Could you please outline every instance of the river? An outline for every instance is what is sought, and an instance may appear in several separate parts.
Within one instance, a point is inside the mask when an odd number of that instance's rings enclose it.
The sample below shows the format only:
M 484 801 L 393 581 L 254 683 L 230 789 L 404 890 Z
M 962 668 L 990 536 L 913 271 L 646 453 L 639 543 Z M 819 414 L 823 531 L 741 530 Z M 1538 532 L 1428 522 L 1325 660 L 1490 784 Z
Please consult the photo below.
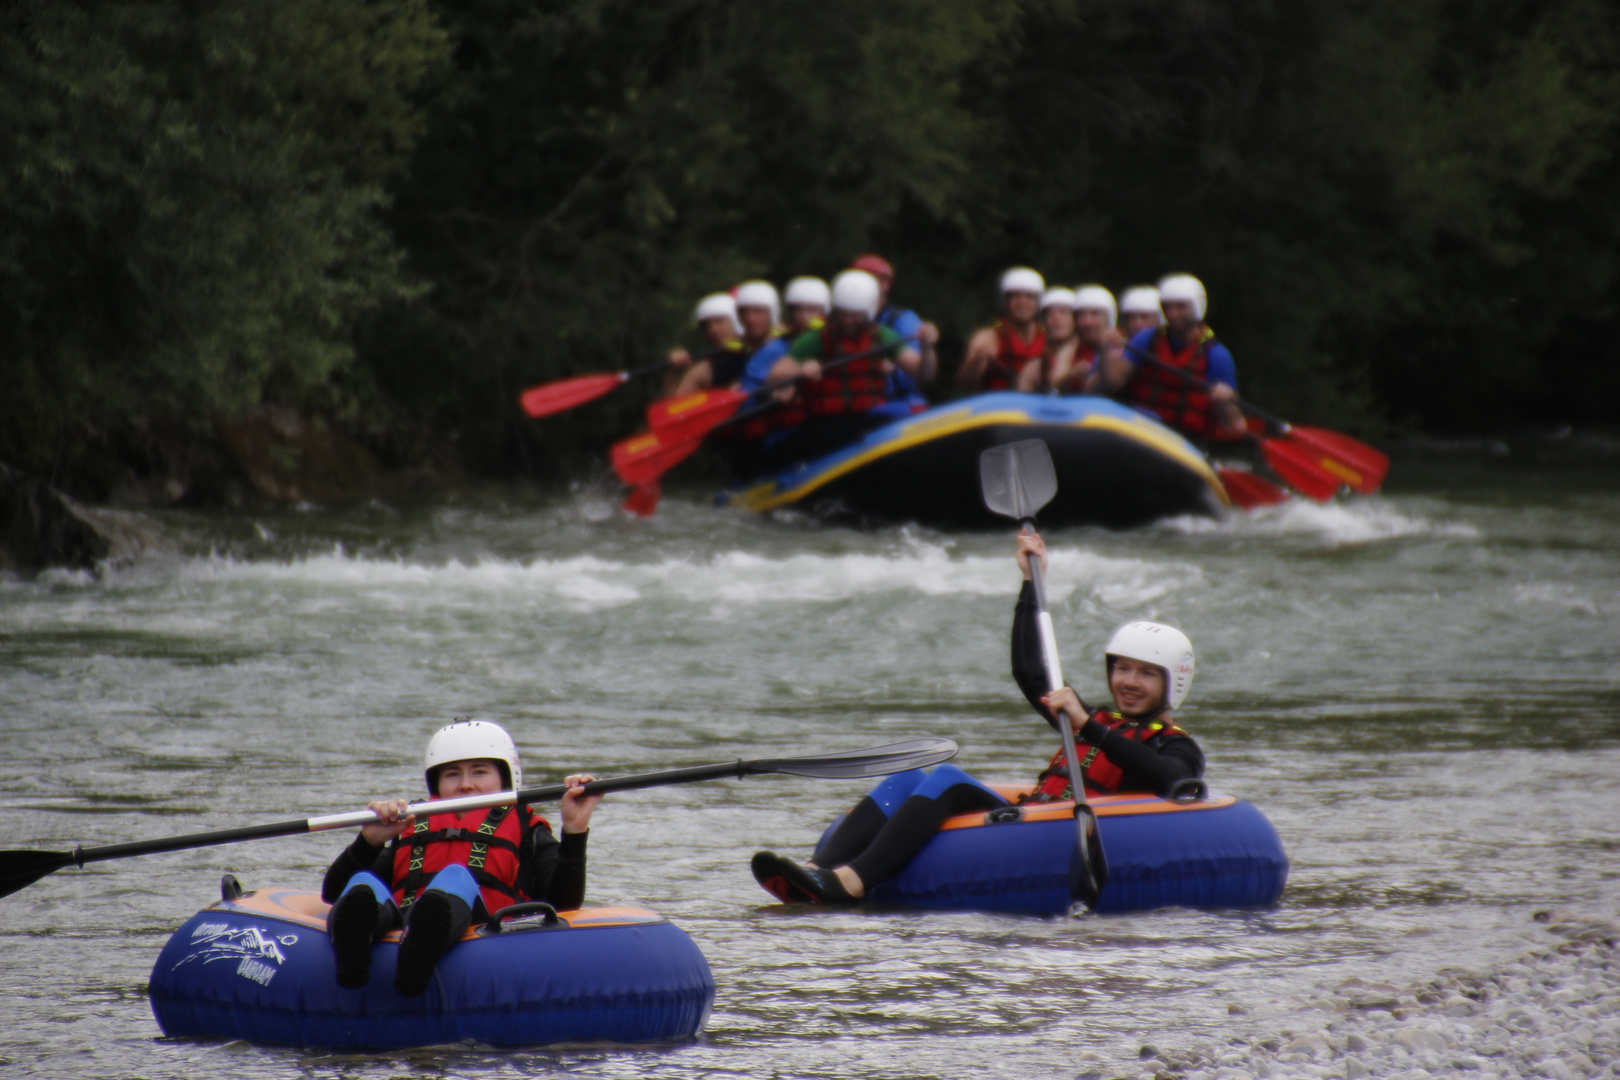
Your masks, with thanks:
M 1101 698 L 1101 644 L 1120 620 L 1155 617 L 1184 627 L 1198 648 L 1198 675 L 1179 719 L 1204 745 L 1214 786 L 1260 805 L 1281 832 L 1293 866 L 1277 909 L 1052 919 L 866 910 L 810 911 L 780 908 L 752 882 L 746 863 L 756 847 L 806 854 L 826 820 L 862 793 L 862 782 L 770 777 L 623 793 L 604 802 L 592 829 L 589 901 L 649 906 L 684 926 L 709 958 L 719 989 L 708 1031 L 696 1041 L 654 1047 L 444 1048 L 366 1057 L 163 1039 L 144 998 L 150 967 L 169 931 L 217 896 L 218 878 L 314 888 L 342 837 L 294 837 L 66 869 L 0 902 L 0 1069 L 9 1077 L 759 1076 L 900 1077 L 1135 1075 L 1143 1045 L 1206 1051 L 1286 1030 L 1289 1010 L 1349 978 L 1407 986 L 1449 966 L 1491 971 L 1534 944 L 1533 912 L 1554 906 L 1614 914 L 1620 892 L 1620 445 L 1589 439 L 1437 448 L 1398 457 L 1387 493 L 1330 506 L 1292 505 L 1225 522 L 1171 521 L 1137 532 L 1054 531 L 1049 586 L 1067 675 Z M 456 715 L 496 720 L 515 733 L 532 784 L 581 768 L 604 775 L 745 757 L 802 754 L 939 734 L 960 743 L 958 764 L 987 779 L 1029 778 L 1053 749 L 1050 730 L 1026 709 L 1007 671 L 1007 634 L 1017 583 L 1009 533 L 950 535 L 907 526 L 860 533 L 788 514 L 756 519 L 711 510 L 702 491 L 673 491 L 651 521 L 622 518 L 608 486 L 561 492 L 503 491 L 412 502 L 243 514 L 153 513 L 159 548 L 108 574 L 0 580 L 0 799 L 9 847 L 60 849 L 349 810 L 382 795 L 415 795 L 426 736 Z

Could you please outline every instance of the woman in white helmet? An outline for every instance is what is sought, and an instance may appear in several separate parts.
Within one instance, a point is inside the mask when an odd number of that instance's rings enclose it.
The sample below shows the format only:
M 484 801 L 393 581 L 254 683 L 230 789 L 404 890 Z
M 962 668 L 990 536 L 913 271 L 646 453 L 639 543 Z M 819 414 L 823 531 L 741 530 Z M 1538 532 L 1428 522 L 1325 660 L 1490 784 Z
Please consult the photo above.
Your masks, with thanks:
M 1027 267 L 1012 267 L 1003 274 L 1000 283 L 1002 314 L 997 321 L 976 331 L 969 339 L 957 377 L 959 386 L 974 392 L 1014 389 L 1025 367 L 1041 360 L 1046 351 L 1046 336 L 1037 318 L 1046 288 L 1044 279 L 1038 272 Z
M 1164 324 L 1158 289 L 1153 286 L 1136 286 L 1126 290 L 1121 298 L 1119 308 L 1122 321 L 1121 329 L 1128 339 L 1146 330 L 1156 329 Z
M 787 329 L 785 335 L 790 341 L 812 330 L 818 329 L 823 325 L 831 310 L 831 292 L 827 282 L 818 277 L 801 276 L 788 281 L 783 297 L 787 312 Z
M 1070 370 L 1079 340 L 1075 331 L 1074 305 L 1075 297 L 1074 291 L 1060 286 L 1045 290 L 1040 302 L 1039 318 L 1045 341 L 1045 351 L 1039 363 L 1028 363 L 1019 374 L 1015 389 L 1025 393 L 1045 393 L 1054 391 L 1054 373 Z
M 1028 559 L 1045 559 L 1045 544 L 1037 533 L 1019 535 L 1016 558 L 1024 578 L 1012 629 L 1013 675 L 1028 699 L 1054 729 L 1059 711 L 1067 713 L 1076 736 L 1086 792 L 1145 791 L 1167 796 L 1179 780 L 1203 776 L 1204 758 L 1195 741 L 1173 721 L 1171 710 L 1185 701 L 1195 669 L 1191 644 L 1179 630 L 1158 623 L 1132 622 L 1118 629 L 1105 649 L 1105 670 L 1114 708 L 1091 710 L 1069 686 L 1048 694 Z M 952 815 L 1006 806 L 1004 797 L 955 766 L 942 765 L 929 772 L 915 770 L 890 776 L 856 805 L 804 866 L 767 850 L 755 854 L 751 869 L 761 885 L 784 902 L 854 904 L 874 885 L 900 872 Z M 1072 798 L 1072 786 L 1061 747 L 1024 801 L 1041 802 Z
M 555 838 L 548 823 L 528 806 L 505 805 L 461 814 L 435 814 L 422 820 L 406 815 L 406 800 L 383 800 L 369 805 L 379 820 L 366 826 L 327 871 L 321 895 L 333 905 L 328 917 L 339 985 L 357 989 L 369 981 L 373 941 L 389 930 L 403 925 L 394 988 L 404 996 L 420 996 L 430 983 L 437 961 L 474 921 L 482 922 L 502 907 L 527 900 L 543 900 L 559 910 L 577 909 L 583 903 L 588 825 L 600 795 L 587 795 L 583 786 L 595 777 L 577 773 L 566 778 L 568 789 L 561 802 L 562 838 Z M 458 721 L 436 732 L 424 754 L 425 781 L 432 801 L 519 789 L 523 779 L 516 745 L 501 726 L 483 721 Z

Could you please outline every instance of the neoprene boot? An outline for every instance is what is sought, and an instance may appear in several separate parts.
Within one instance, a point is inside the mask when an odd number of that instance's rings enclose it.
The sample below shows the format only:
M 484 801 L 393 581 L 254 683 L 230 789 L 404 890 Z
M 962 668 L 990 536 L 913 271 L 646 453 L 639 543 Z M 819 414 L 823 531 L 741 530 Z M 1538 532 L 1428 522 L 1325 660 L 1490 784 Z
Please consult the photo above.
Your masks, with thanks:
M 471 910 L 463 900 L 446 892 L 430 888 L 412 905 L 399 950 L 395 982 L 396 992 L 407 997 L 421 996 L 431 981 L 438 961 L 454 942 L 460 938 L 470 924 Z

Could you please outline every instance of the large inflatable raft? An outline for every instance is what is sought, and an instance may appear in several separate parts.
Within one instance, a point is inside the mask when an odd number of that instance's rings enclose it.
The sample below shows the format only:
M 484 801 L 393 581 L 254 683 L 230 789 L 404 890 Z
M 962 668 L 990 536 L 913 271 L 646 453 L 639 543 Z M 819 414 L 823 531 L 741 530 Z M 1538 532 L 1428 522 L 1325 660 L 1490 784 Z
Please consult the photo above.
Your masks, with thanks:
M 1109 871 L 1096 910 L 1104 914 L 1178 907 L 1213 909 L 1266 907 L 1277 903 L 1287 878 L 1288 861 L 1275 828 L 1255 806 L 1229 795 L 1210 793 L 1195 801 L 1173 801 L 1146 794 L 1105 795 L 1091 799 Z M 1071 908 L 1067 874 L 1077 841 L 1072 801 L 1000 808 L 952 817 L 901 873 L 869 891 L 869 902 L 941 909 L 1060 914 Z M 1031 789 L 990 785 L 1011 802 Z
M 1031 438 L 1043 439 L 1050 449 L 1058 478 L 1057 496 L 1041 511 L 1043 525 L 1092 524 L 1125 529 L 1166 517 L 1184 515 L 1217 516 L 1231 505 L 1226 492 L 1205 457 L 1180 435 L 1139 412 L 1102 397 L 1058 397 L 1002 392 L 982 395 L 930 409 L 872 430 L 848 447 L 724 492 L 718 502 L 758 512 L 799 505 L 829 515 L 877 521 L 913 521 L 928 525 L 986 527 L 1006 524 L 985 508 L 980 494 L 979 455 L 989 447 Z
M 398 933 L 375 945 L 370 985 L 354 991 L 336 985 L 333 951 L 324 926 L 328 907 L 314 892 L 272 889 L 236 895 L 228 880 L 225 899 L 203 910 L 175 931 L 158 958 L 151 975 L 150 998 L 157 1021 L 166 1035 L 348 1050 L 400 1048 L 471 1040 L 494 1045 L 531 1045 L 568 1041 L 643 1042 L 691 1037 L 703 1029 L 716 988 L 705 958 L 684 931 L 652 912 L 634 908 L 585 909 L 508 921 L 502 933 L 479 927 L 442 957 L 434 980 L 421 998 L 404 998 L 393 991 Z

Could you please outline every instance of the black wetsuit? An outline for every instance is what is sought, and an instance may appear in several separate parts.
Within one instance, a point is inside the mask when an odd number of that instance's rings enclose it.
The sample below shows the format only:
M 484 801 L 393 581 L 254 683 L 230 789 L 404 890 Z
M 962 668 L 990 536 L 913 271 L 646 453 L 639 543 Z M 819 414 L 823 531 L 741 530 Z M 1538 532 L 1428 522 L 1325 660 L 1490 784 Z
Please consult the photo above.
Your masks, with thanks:
M 518 852 L 521 868 L 517 884 L 517 892 L 533 899 L 550 903 L 558 910 L 572 910 L 582 906 L 584 895 L 588 833 L 563 833 L 560 842 L 546 827 L 536 826 L 527 830 Z M 361 833 L 332 863 L 323 879 L 322 898 L 329 903 L 335 902 L 355 873 L 368 870 L 384 882 L 394 887 L 394 843 L 373 848 Z
M 931 839 L 945 819 L 953 815 L 1005 805 L 1005 801 L 975 784 L 966 782 L 953 784 L 935 797 L 911 795 L 889 816 L 871 796 L 864 797 L 813 855 L 816 865 L 829 868 L 848 863 L 868 888 L 898 873 Z M 1080 736 L 1096 747 L 1125 773 L 1121 789 L 1167 793 L 1178 779 L 1203 775 L 1203 753 L 1191 738 L 1179 737 L 1143 743 L 1119 735 L 1095 720 L 1088 720 Z M 1047 685 L 1032 585 L 1026 581 L 1018 599 L 1012 630 L 1012 667 L 1015 680 L 1036 710 L 1057 730 L 1057 719 L 1040 702 Z

